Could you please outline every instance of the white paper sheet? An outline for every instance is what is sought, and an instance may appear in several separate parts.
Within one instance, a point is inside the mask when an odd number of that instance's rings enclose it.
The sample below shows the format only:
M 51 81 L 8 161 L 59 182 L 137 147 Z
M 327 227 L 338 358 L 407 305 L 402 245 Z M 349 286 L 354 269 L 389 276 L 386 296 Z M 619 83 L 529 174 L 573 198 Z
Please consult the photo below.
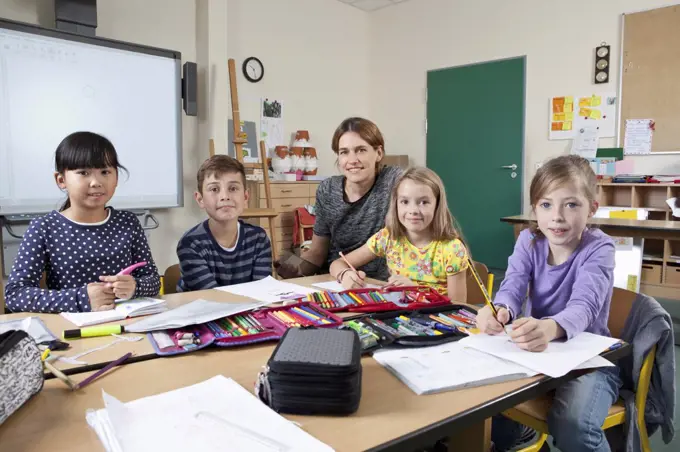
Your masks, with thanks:
M 653 121 L 650 119 L 631 119 L 626 120 L 624 140 L 624 154 L 630 155 L 631 154 L 651 154 L 652 142 L 653 131 L 650 125 Z
M 211 301 L 202 299 L 199 299 L 192 302 L 156 315 L 150 316 L 126 326 L 125 329 L 129 332 L 144 332 L 162 330 L 172 328 L 180 328 L 185 326 L 204 323 L 243 312 L 253 310 L 268 304 L 261 302 L 239 303 L 231 303 Z
M 540 373 L 556 378 L 564 375 L 574 369 L 581 364 L 598 355 L 618 341 L 617 339 L 584 332 L 567 341 L 554 341 L 549 343 L 547 349 L 542 352 L 530 352 L 521 349 L 506 336 L 494 336 L 481 333 L 469 336 L 459 341 L 464 345 L 521 365 Z
M 326 282 L 315 283 L 311 286 L 317 287 L 324 290 L 334 292 L 341 292 L 346 290 L 342 285 L 336 281 L 330 281 Z M 380 288 L 381 286 L 373 284 L 366 284 L 364 288 Z
M 574 137 L 572 141 L 571 154 L 579 155 L 584 158 L 595 158 L 596 156 L 599 140 L 599 129 L 594 126 L 592 127 L 586 127 L 576 130 Z
M 252 282 L 220 287 L 215 289 L 247 297 L 267 303 L 283 302 L 282 301 L 300 298 L 318 291 L 315 289 L 306 287 L 291 283 L 280 281 L 270 276 L 266 278 Z
M 330 447 L 308 434 L 291 422 L 276 413 L 231 379 L 219 375 L 201 383 L 123 404 L 109 394 L 103 393 L 106 409 L 90 411 L 86 414 L 87 421 L 97 434 L 108 452 L 139 452 L 152 450 L 185 452 L 191 450 L 251 451 L 255 452 L 270 451 L 333 451 Z
M 678 198 L 673 197 L 667 200 L 666 202 L 672 212 L 672 216 L 675 217 L 680 218 L 680 202 L 678 202 Z

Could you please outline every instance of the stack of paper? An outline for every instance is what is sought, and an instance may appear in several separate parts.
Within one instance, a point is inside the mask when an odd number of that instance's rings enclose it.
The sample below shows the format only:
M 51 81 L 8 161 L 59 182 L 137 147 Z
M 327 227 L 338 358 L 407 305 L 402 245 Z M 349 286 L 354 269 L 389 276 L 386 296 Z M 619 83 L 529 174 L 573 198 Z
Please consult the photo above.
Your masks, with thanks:
M 77 313 L 65 312 L 60 314 L 65 318 L 76 325 L 80 327 L 115 321 L 121 321 L 127 318 L 159 313 L 167 310 L 166 300 L 149 298 L 138 298 L 129 300 L 117 300 L 114 309 L 106 311 L 101 311 Z
M 220 287 L 216 289 L 269 303 L 281 302 L 287 300 L 299 299 L 311 293 L 317 292 L 317 290 L 287 282 L 280 281 L 270 276 L 266 278 L 251 282 Z
M 374 353 L 373 358 L 386 368 L 418 395 L 427 394 L 478 386 L 534 376 L 538 373 L 517 364 L 465 347 L 458 341 L 437 346 L 422 348 L 386 349 Z
M 94 429 L 105 448 L 109 452 L 161 451 L 165 452 L 208 451 L 306 451 L 329 451 L 333 450 L 272 410 L 235 382 L 220 375 L 195 385 L 140 399 L 124 404 L 104 392 L 105 409 L 87 411 L 86 416 L 88 424 Z

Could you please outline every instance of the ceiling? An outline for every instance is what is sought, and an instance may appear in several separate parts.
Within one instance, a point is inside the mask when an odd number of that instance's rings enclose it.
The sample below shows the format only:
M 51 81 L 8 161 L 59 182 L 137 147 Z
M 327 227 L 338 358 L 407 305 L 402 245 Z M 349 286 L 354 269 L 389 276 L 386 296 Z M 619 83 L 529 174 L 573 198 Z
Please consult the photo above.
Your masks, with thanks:
M 343 3 L 348 4 L 355 7 L 368 12 L 373 11 L 408 1 L 409 0 L 337 0 Z

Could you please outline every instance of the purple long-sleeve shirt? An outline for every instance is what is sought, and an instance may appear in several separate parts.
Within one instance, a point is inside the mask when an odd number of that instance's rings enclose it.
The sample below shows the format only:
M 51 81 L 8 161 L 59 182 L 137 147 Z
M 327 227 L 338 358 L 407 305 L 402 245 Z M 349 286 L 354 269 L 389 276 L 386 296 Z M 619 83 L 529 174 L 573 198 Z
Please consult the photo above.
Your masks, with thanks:
M 581 242 L 572 255 L 562 264 L 554 266 L 548 264 L 549 246 L 547 239 L 543 236 L 536 236 L 527 229 L 521 232 L 515 246 L 514 251 L 508 261 L 508 269 L 493 303 L 507 306 L 514 317 L 521 312 L 523 302 L 528 293 L 528 297 L 525 314 L 539 319 L 552 318 L 565 330 L 568 340 L 584 331 L 606 336 L 610 335 L 607 325 L 614 280 L 615 246 L 611 238 L 598 229 L 586 229 L 582 235 Z

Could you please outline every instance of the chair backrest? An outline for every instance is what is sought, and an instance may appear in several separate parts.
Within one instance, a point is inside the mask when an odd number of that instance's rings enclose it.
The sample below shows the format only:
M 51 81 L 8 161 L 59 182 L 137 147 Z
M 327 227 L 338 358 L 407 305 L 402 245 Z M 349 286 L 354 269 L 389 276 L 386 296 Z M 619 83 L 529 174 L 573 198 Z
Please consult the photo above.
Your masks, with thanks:
M 632 308 L 632 306 L 637 296 L 637 293 L 631 291 L 614 287 L 610 306 L 608 322 L 608 327 L 612 336 L 616 338 L 620 338 L 627 318 Z
M 163 294 L 169 294 L 176 293 L 176 287 L 181 275 L 180 270 L 179 264 L 174 264 L 167 268 L 164 274 L 163 281 Z
M 485 303 L 485 298 L 482 291 L 475 280 L 472 272 L 468 271 L 466 277 L 467 299 L 467 303 L 476 305 Z M 489 272 L 487 266 L 480 262 L 472 261 L 481 279 L 483 285 L 487 283 Z

